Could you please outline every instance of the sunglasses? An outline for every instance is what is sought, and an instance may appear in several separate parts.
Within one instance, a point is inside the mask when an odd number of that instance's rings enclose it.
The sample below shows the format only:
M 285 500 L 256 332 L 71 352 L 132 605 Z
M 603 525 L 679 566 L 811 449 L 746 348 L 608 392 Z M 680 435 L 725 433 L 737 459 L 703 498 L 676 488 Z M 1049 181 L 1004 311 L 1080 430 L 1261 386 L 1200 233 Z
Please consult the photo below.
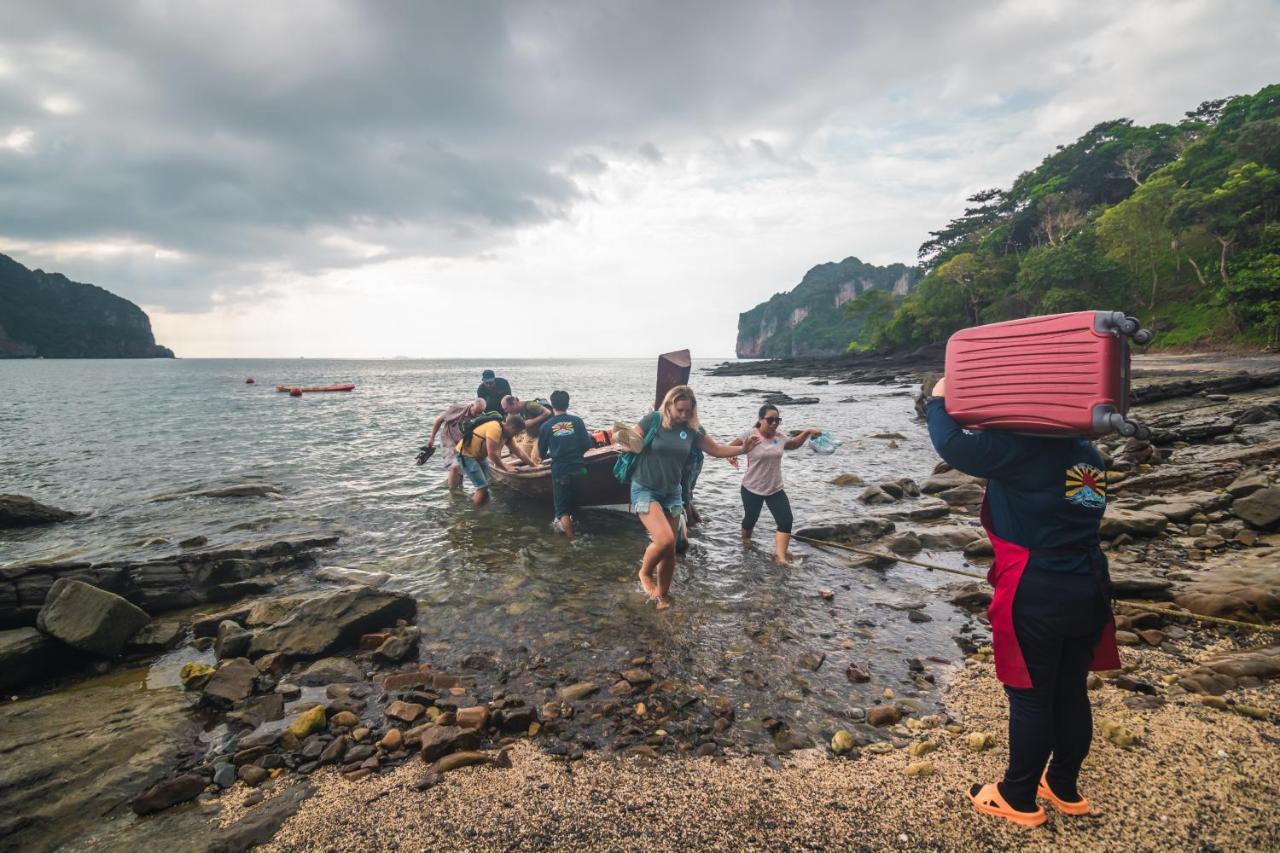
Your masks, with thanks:
M 763 418 L 765 422 L 771 424 L 779 424 L 782 420 L 781 416 L 771 416 Z

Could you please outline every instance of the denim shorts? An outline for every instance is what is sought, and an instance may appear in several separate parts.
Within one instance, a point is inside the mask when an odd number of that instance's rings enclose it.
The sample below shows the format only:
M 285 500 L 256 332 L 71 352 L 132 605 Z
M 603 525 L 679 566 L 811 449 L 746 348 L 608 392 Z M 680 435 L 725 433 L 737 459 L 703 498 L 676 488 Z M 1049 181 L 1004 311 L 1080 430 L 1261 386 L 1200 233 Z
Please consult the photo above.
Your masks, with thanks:
M 478 489 L 489 489 L 488 466 L 487 460 L 479 459 L 459 454 L 457 458 L 463 472 L 474 486 Z
M 648 513 L 652 502 L 657 502 L 669 513 L 673 515 L 680 511 L 683 506 L 682 490 L 679 486 L 669 492 L 661 492 L 648 488 L 633 479 L 631 485 L 631 508 L 636 514 L 643 515 Z

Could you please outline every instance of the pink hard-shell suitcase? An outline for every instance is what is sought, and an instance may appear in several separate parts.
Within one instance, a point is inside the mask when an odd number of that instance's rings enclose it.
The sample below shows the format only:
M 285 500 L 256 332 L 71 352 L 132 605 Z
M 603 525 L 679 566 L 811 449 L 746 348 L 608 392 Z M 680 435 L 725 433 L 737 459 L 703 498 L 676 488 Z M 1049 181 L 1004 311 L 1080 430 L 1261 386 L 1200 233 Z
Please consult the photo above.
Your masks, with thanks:
M 1148 430 L 1128 417 L 1130 374 L 1130 341 L 1145 345 L 1152 337 L 1134 318 L 1112 311 L 1083 311 L 1015 320 L 964 329 L 953 334 L 946 345 L 946 409 L 961 425 L 1043 435 L 1077 435 L 1097 437 L 1116 431 L 1125 436 L 1146 437 Z

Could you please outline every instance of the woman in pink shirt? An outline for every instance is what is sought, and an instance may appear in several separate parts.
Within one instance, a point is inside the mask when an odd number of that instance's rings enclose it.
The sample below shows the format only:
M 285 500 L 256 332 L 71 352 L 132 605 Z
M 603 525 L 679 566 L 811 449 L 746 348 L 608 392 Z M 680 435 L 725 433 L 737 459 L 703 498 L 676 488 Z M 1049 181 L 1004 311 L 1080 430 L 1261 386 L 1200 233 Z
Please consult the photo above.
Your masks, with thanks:
M 763 505 L 767 504 L 777 526 L 775 541 L 775 561 L 786 564 L 793 520 L 789 500 L 784 490 L 781 467 L 784 450 L 793 450 L 802 446 L 809 437 L 819 435 L 821 430 L 811 428 L 803 430 L 788 438 L 779 435 L 779 426 L 782 421 L 778 408 L 767 404 L 759 408 L 757 425 L 750 432 L 733 440 L 730 445 L 743 445 L 750 435 L 759 434 L 760 442 L 746 453 L 747 467 L 742 479 L 740 492 L 744 508 L 741 536 L 749 542 Z M 729 462 L 737 468 L 738 460 L 734 456 Z

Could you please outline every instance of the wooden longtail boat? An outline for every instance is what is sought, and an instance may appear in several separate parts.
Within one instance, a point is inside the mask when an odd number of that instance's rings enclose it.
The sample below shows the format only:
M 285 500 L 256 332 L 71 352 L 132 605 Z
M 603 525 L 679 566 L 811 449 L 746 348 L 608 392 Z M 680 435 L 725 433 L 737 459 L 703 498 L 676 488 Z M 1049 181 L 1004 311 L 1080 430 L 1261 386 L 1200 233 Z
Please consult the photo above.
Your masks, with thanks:
M 588 471 L 578 486 L 577 501 L 580 506 L 603 506 L 628 505 L 630 501 L 630 485 L 621 483 L 613 476 L 613 467 L 622 450 L 617 444 L 591 450 L 583 456 Z M 493 481 L 517 493 L 550 505 L 552 501 L 552 486 L 549 465 L 536 468 L 521 466 L 504 471 L 490 465 L 490 475 Z M 687 349 L 660 355 L 658 359 L 655 409 L 672 386 L 687 384 L 691 367 L 690 353 Z M 511 464 L 511 457 L 507 454 L 504 458 Z

